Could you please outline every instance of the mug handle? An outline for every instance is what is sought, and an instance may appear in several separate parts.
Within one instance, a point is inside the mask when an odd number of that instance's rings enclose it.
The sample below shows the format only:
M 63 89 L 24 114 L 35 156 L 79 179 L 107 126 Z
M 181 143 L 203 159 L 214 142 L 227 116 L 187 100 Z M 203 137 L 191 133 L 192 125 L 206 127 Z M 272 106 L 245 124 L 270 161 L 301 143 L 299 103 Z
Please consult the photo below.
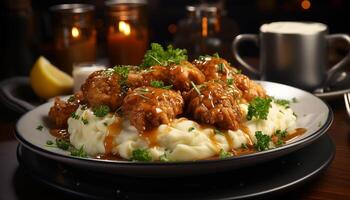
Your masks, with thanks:
M 255 75 L 261 76 L 261 74 L 260 70 L 255 69 L 242 59 L 238 52 L 238 47 L 241 42 L 246 41 L 253 41 L 258 47 L 258 35 L 256 34 L 241 34 L 237 36 L 236 36 L 232 44 L 232 48 L 234 56 L 241 65 L 249 71 L 253 73 Z
M 327 71 L 327 82 L 326 80 L 327 84 L 329 80 L 334 73 L 335 72 L 341 68 L 343 67 L 350 62 L 350 50 L 349 50 L 347 55 L 341 60 Z M 341 39 L 345 40 L 348 44 L 350 49 L 350 36 L 346 34 L 331 34 L 327 36 L 326 37 L 329 43 L 331 43 L 336 40 Z

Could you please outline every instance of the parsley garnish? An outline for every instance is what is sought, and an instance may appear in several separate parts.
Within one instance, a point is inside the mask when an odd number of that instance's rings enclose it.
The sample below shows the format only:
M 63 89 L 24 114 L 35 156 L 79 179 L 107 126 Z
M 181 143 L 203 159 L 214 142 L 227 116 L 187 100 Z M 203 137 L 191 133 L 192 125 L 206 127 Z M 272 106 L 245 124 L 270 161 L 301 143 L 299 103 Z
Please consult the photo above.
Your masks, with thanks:
M 192 132 L 194 129 L 195 131 L 195 127 L 190 127 L 188 130 L 188 132 Z
M 73 95 L 72 95 L 68 98 L 68 102 L 74 102 L 76 99 L 77 98 Z
M 53 145 L 54 144 L 52 140 L 47 140 L 46 144 L 49 145 Z
M 257 138 L 257 144 L 256 142 L 255 147 L 257 151 L 261 151 L 268 150 L 269 148 L 269 142 L 271 141 L 271 137 L 262 133 L 262 131 L 256 131 L 255 134 L 256 140 Z
M 56 143 L 57 147 L 63 150 L 68 150 L 70 146 L 70 143 L 67 141 L 66 140 L 57 138 L 56 141 Z
M 233 156 L 233 154 L 222 149 L 220 149 L 219 156 L 220 159 L 223 159 Z
M 128 77 L 129 71 L 130 73 L 130 67 L 132 66 L 126 65 L 118 65 L 114 67 L 113 68 L 114 72 L 119 75 L 121 75 L 119 76 L 123 79 L 127 79 Z
M 224 71 L 224 64 L 222 63 L 220 63 L 216 66 L 218 66 L 218 72 L 223 73 Z
M 42 131 L 44 127 L 42 126 L 44 125 L 38 125 L 36 128 L 36 130 Z
M 133 151 L 132 154 L 131 160 L 136 161 L 151 161 L 152 158 L 150 154 L 149 150 L 145 149 L 137 149 Z
M 286 107 L 284 108 L 289 108 L 290 101 L 285 99 L 274 99 L 274 102 L 279 105 Z
M 201 95 L 200 91 L 195 84 L 191 81 L 191 84 L 194 89 L 198 94 L 199 95 Z
M 279 146 L 283 144 L 284 142 L 283 143 L 283 138 L 285 138 L 287 134 L 287 131 L 286 130 L 282 131 L 280 130 L 276 130 L 274 135 L 277 136 L 278 139 L 276 144 Z
M 232 85 L 233 83 L 233 78 L 229 78 L 226 80 L 228 85 Z
M 110 108 L 106 105 L 98 105 L 100 106 L 96 106 L 92 108 L 92 110 L 95 116 L 99 117 L 103 117 L 107 115 L 110 111 Z
M 167 47 L 166 51 L 160 44 L 156 43 L 152 43 L 151 45 L 151 49 L 148 50 L 144 56 L 143 60 L 140 66 L 143 67 L 148 67 L 156 65 L 167 66 L 171 64 L 180 64 L 181 61 L 186 60 L 187 60 L 187 50 L 183 49 L 173 48 L 171 45 L 167 46 Z
M 79 149 L 75 149 L 75 148 L 71 150 L 71 155 L 77 157 L 83 157 L 83 158 L 87 157 L 87 154 L 84 150 L 84 145 L 82 145 Z
M 87 119 L 81 118 L 82 121 L 84 125 L 88 124 L 89 123 Z
M 157 81 L 153 80 L 155 81 L 151 81 L 150 85 L 153 87 L 164 89 L 171 89 L 172 87 L 172 85 L 165 86 L 163 81 Z
M 236 70 L 236 74 L 241 74 L 242 72 L 242 70 L 238 69 Z
M 254 117 L 257 119 L 262 119 L 266 120 L 269 112 L 269 108 L 272 106 L 270 104 L 272 100 L 271 98 L 265 98 L 257 97 L 249 103 L 247 117 L 245 117 L 249 120 L 250 120 Z
M 243 143 L 241 145 L 242 150 L 243 149 L 248 149 L 248 148 L 247 144 Z
M 72 118 L 77 120 L 81 117 L 78 115 L 77 115 L 74 111 L 71 115 Z

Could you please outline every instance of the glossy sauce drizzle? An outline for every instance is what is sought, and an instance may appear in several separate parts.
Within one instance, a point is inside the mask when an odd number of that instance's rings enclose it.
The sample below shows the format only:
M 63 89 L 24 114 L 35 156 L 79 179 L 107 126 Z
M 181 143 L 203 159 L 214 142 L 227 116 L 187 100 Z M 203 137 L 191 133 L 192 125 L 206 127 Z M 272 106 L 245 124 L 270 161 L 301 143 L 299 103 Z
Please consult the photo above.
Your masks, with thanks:
M 104 141 L 105 153 L 107 155 L 111 154 L 114 144 L 114 140 L 117 135 L 121 132 L 122 125 L 122 121 L 121 118 L 117 117 L 116 117 L 114 122 L 108 126 L 107 130 L 107 134 Z

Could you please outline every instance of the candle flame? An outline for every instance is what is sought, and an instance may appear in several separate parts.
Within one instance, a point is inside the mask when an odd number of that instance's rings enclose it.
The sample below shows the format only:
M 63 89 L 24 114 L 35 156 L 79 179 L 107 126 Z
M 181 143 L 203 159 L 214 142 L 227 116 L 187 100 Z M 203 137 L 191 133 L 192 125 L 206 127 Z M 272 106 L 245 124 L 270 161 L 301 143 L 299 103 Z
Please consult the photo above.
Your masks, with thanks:
M 72 36 L 75 38 L 79 37 L 80 33 L 78 28 L 77 27 L 73 27 L 71 31 Z
M 123 21 L 120 21 L 118 25 L 119 31 L 123 33 L 125 35 L 130 35 L 131 29 L 129 24 Z

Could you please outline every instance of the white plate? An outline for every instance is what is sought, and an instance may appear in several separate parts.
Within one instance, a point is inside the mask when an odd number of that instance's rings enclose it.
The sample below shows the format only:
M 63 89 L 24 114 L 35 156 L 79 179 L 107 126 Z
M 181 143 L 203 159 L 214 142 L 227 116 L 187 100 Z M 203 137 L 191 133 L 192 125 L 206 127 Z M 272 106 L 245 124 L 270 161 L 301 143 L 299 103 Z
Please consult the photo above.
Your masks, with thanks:
M 49 133 L 49 129 L 46 125 L 48 120 L 48 112 L 53 102 L 46 103 L 23 115 L 17 123 L 16 130 L 16 136 L 21 143 L 33 151 L 46 157 L 68 164 L 92 170 L 102 171 L 112 173 L 139 176 L 173 176 L 195 174 L 201 174 L 234 169 L 261 162 L 266 161 L 288 154 L 309 144 L 318 138 L 327 131 L 331 124 L 333 119 L 333 114 L 329 106 L 317 97 L 308 92 L 289 86 L 277 83 L 258 81 L 266 90 L 269 95 L 277 98 L 286 99 L 296 98 L 299 102 L 290 104 L 292 108 L 297 115 L 297 127 L 306 128 L 307 130 L 303 135 L 280 147 L 261 152 L 231 158 L 223 160 L 206 160 L 187 162 L 172 162 L 168 163 L 150 162 L 141 162 L 102 160 L 91 158 L 82 158 L 70 156 L 68 152 L 55 148 L 45 147 L 46 141 L 56 139 Z M 44 125 L 44 129 L 40 132 L 35 128 L 39 125 Z

